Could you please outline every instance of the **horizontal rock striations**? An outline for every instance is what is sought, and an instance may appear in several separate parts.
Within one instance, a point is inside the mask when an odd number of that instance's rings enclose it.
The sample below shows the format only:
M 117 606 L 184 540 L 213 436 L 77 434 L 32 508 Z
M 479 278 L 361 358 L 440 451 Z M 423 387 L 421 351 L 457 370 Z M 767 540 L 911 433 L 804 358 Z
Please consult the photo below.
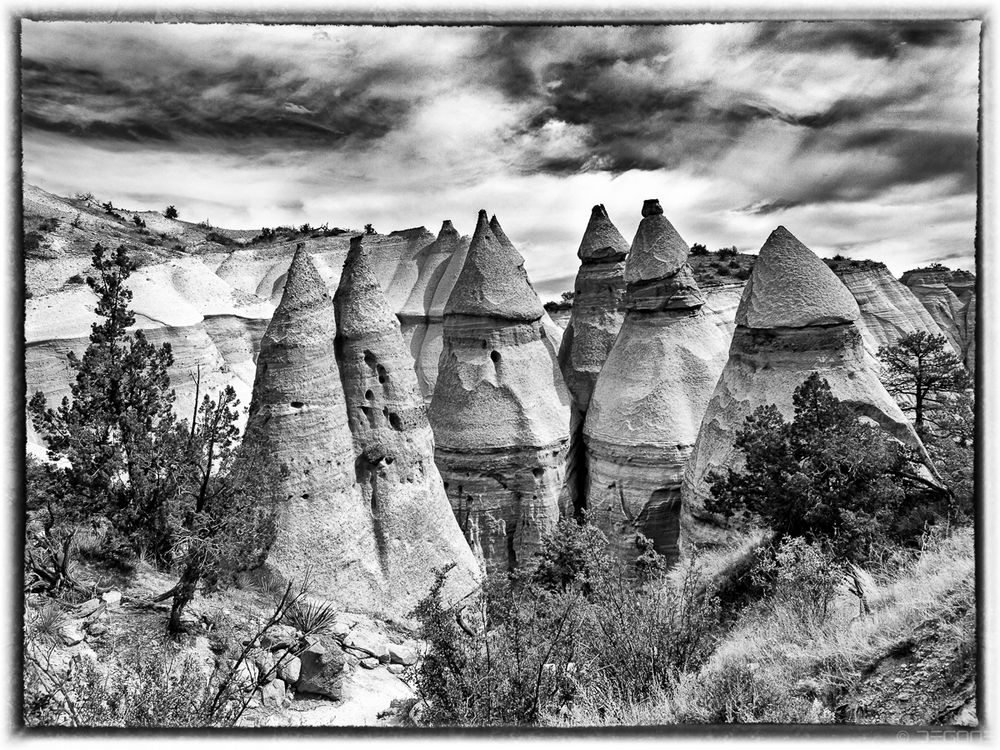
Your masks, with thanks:
M 383 594 L 389 610 L 404 615 L 429 591 L 437 568 L 455 564 L 447 579 L 446 598 L 454 601 L 473 589 L 479 574 L 478 565 L 454 517 L 434 461 L 434 441 L 412 363 L 397 321 L 372 270 L 367 253 L 358 238 L 349 251 L 334 302 L 337 322 L 337 358 L 346 401 L 348 419 L 354 442 L 354 473 L 369 527 L 365 530 L 373 539 L 384 582 Z
M 567 449 L 570 398 L 557 365 L 557 343 L 545 332 L 542 307 L 525 274 L 523 260 L 511 244 L 499 240 L 481 210 L 464 265 L 444 309 L 443 343 L 437 385 L 428 411 L 436 442 L 436 458 L 452 507 L 467 538 L 489 567 L 502 569 L 515 566 L 540 548 L 542 538 L 553 529 L 559 517 L 558 498 L 563 483 L 565 454 Z
M 627 560 L 634 560 L 639 551 L 640 534 L 652 541 L 654 548 L 670 560 L 677 559 L 680 524 L 680 492 L 683 466 L 697 435 L 701 417 L 724 364 L 728 340 L 713 314 L 704 310 L 704 298 L 687 264 L 688 248 L 655 201 L 648 201 L 626 262 L 625 318 L 594 388 L 583 431 L 587 454 L 588 474 L 586 504 L 590 518 L 606 533 L 617 553 Z
M 764 243 L 739 307 L 729 357 L 709 403 L 684 474 L 683 490 L 682 545 L 686 554 L 692 548 L 725 542 L 728 533 L 722 520 L 705 511 L 705 501 L 710 495 L 710 476 L 724 468 L 740 470 L 744 459 L 733 442 L 746 417 L 761 405 L 774 404 L 786 420 L 794 417 L 792 394 L 814 371 L 827 380 L 834 395 L 852 407 L 860 415 L 872 419 L 900 441 L 923 448 L 911 425 L 878 379 L 875 362 L 867 355 L 857 322 L 862 315 L 856 302 L 833 272 L 782 226 L 777 228 Z
M 975 363 L 975 277 L 968 272 L 951 270 L 943 267 L 924 268 L 905 272 L 901 282 L 909 287 L 929 313 L 967 368 L 974 373 Z
M 912 291 L 893 276 L 884 264 L 867 263 L 865 268 L 857 269 L 849 267 L 834 270 L 858 303 L 861 315 L 857 322 L 863 338 L 866 350 L 872 357 L 877 357 L 879 348 L 896 344 L 901 337 L 919 331 L 924 331 L 937 335 L 942 335 L 940 328 Z
M 262 340 L 249 415 L 247 440 L 261 441 L 277 463 L 283 492 L 279 518 L 279 532 L 267 561 L 287 578 L 299 581 L 309 577 L 313 594 L 341 602 L 382 604 L 384 584 L 367 508 L 362 505 L 354 484 L 354 448 L 345 406 L 344 394 L 335 354 L 336 327 L 333 302 L 309 255 L 301 247 L 292 259 L 281 301 Z
M 586 453 L 582 431 L 593 390 L 624 319 L 623 299 L 625 294 L 625 260 L 629 250 L 628 243 L 611 221 L 603 205 L 596 205 L 593 209 L 577 253 L 581 263 L 575 282 L 572 311 L 559 348 L 559 363 L 567 387 L 572 397 L 570 432 L 571 437 L 567 465 L 565 511 L 583 509 L 586 490 Z

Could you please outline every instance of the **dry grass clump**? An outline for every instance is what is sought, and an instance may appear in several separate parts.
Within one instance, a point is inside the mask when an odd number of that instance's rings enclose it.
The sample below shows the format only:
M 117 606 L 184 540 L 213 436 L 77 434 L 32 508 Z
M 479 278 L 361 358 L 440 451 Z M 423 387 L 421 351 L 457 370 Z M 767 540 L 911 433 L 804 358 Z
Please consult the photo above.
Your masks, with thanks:
M 816 606 L 817 589 L 788 580 L 783 588 L 779 581 L 771 595 L 746 608 L 701 668 L 679 674 L 672 685 L 638 704 L 624 700 L 612 707 L 610 701 L 579 700 L 572 715 L 561 720 L 561 724 L 594 726 L 693 723 L 826 723 L 837 720 L 830 708 L 836 698 L 858 686 L 864 670 L 922 626 L 944 620 L 950 622 L 958 611 L 975 610 L 975 567 L 972 528 L 961 528 L 948 535 L 938 534 L 926 540 L 922 550 L 905 565 L 893 560 L 890 579 L 884 571 L 859 575 L 872 613 L 860 615 L 858 600 L 847 585 L 838 583 L 826 607 Z M 822 580 L 814 566 L 808 572 L 812 583 Z M 975 620 L 974 616 L 960 619 L 967 626 Z

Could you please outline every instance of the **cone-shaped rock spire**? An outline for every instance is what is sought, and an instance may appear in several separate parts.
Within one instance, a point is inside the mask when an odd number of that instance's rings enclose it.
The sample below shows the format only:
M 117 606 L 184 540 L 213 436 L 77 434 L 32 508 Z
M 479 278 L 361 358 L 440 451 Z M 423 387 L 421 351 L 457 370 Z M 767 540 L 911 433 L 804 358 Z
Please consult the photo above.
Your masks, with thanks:
M 675 275 L 687 261 L 689 248 L 665 215 L 657 199 L 648 199 L 642 209 L 643 217 L 631 246 L 629 261 L 626 268 L 626 282 L 631 285 L 640 282 L 665 278 Z
M 381 592 L 381 579 L 373 539 L 366 532 L 370 525 L 354 489 L 354 455 L 340 375 L 334 352 L 336 328 L 332 299 L 307 252 L 300 247 L 292 260 L 282 298 L 261 342 L 247 428 L 248 439 L 261 441 L 280 467 L 282 498 L 279 508 L 279 530 L 267 561 L 289 579 L 302 581 L 309 572 L 314 594 L 342 601 L 357 597 L 367 600 Z
M 621 234 L 617 228 L 611 221 L 603 204 L 592 207 L 592 213 L 578 250 L 578 256 L 583 262 L 615 259 L 619 258 L 624 259 L 629 250 L 629 243 Z
M 624 559 L 635 559 L 640 534 L 652 540 L 655 549 L 670 559 L 677 558 L 680 526 L 680 488 L 684 463 L 697 435 L 700 420 L 726 358 L 727 338 L 712 316 L 702 310 L 703 298 L 687 262 L 688 247 L 664 215 L 657 200 L 644 204 L 642 218 L 626 262 L 625 277 L 629 281 L 624 301 L 626 313 L 618 334 L 597 379 L 582 432 L 586 446 L 587 479 L 583 496 L 590 515 Z
M 578 510 L 584 505 L 586 469 L 586 451 L 583 441 L 582 429 L 594 387 L 624 319 L 623 299 L 625 292 L 624 270 L 629 244 L 610 220 L 603 205 L 595 205 L 578 250 L 581 263 L 575 282 L 572 312 L 560 345 L 559 360 L 564 379 L 573 399 L 570 428 L 571 441 L 567 464 L 566 493 L 562 508 Z
M 481 212 L 465 265 L 445 309 L 443 345 L 438 378 L 429 414 L 437 445 L 436 456 L 448 496 L 461 526 L 472 546 L 480 550 L 490 567 L 507 568 L 539 549 L 543 537 L 554 528 L 559 516 L 558 499 L 563 480 L 565 453 L 567 447 L 570 398 L 556 364 L 556 342 L 545 330 L 542 307 L 523 270 L 521 257 L 507 239 L 499 240 L 490 227 L 485 212 Z
M 542 316 L 544 310 L 529 282 L 523 267 L 525 261 L 504 236 L 503 240 L 498 239 L 490 227 L 485 210 L 481 210 L 465 263 L 445 308 L 445 314 L 489 317 L 506 320 L 527 322 L 537 320 Z
M 448 580 L 448 598 L 458 598 L 472 590 L 479 570 L 452 512 L 434 461 L 434 442 L 412 364 L 397 320 L 386 301 L 369 262 L 368 253 L 359 241 L 352 242 L 334 301 L 338 323 L 337 354 L 355 449 L 354 471 L 365 509 L 369 511 L 370 529 L 385 582 L 385 599 L 390 610 L 405 615 L 432 586 L 435 568 L 456 562 Z
M 803 327 L 813 325 L 827 325 L 855 321 L 861 316 L 856 300 L 832 270 L 783 226 L 779 226 L 771 234 L 762 247 L 736 313 L 736 325 L 751 328 Z
M 781 226 L 765 242 L 742 297 L 728 359 L 704 415 L 694 449 L 686 466 L 683 487 L 682 546 L 685 550 L 725 542 L 729 537 L 722 520 L 705 511 L 705 501 L 710 495 L 709 478 L 720 469 L 741 470 L 745 456 L 734 447 L 734 441 L 745 420 L 759 406 L 774 404 L 787 421 L 794 417 L 793 393 L 814 371 L 828 381 L 833 395 L 850 406 L 860 415 L 872 419 L 898 439 L 926 454 L 913 428 L 879 380 L 874 362 L 865 351 L 862 336 L 855 322 L 859 310 L 854 298 L 825 264 Z

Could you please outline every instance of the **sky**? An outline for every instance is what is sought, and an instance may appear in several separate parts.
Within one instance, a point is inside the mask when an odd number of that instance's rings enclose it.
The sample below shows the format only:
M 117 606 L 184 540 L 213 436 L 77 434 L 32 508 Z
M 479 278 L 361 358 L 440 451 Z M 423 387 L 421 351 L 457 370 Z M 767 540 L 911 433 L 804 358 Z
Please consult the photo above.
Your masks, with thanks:
M 602 202 L 627 240 L 634 236 L 644 198 L 657 198 L 685 241 L 755 252 L 779 223 L 819 254 L 883 260 L 895 274 L 934 261 L 972 270 L 975 265 L 980 22 L 778 22 L 599 27 L 534 26 L 424 27 L 218 25 L 24 21 L 21 39 L 22 146 L 25 181 L 62 196 L 86 192 L 125 208 L 160 210 L 173 203 L 183 218 L 233 229 L 308 223 L 354 228 L 370 223 L 381 232 L 422 225 L 436 232 L 445 218 L 470 235 L 480 207 L 496 215 L 522 254 L 531 280 L 551 293 L 571 288 L 578 262 L 575 254 L 593 205 Z

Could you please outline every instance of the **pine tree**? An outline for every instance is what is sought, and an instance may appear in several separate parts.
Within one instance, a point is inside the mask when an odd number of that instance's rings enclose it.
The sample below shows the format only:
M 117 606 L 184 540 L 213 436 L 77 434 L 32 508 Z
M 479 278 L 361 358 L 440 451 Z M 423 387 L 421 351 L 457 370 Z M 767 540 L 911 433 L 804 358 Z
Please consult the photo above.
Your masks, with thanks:
M 947 414 L 955 397 L 968 391 L 972 386 L 971 376 L 956 355 L 946 348 L 947 342 L 944 336 L 931 334 L 925 331 L 918 331 L 900 338 L 896 345 L 881 347 L 877 355 L 884 365 L 883 378 L 886 388 L 897 400 L 904 411 L 912 412 L 915 426 L 919 434 L 923 435 L 928 424 L 937 425 L 938 413 Z

